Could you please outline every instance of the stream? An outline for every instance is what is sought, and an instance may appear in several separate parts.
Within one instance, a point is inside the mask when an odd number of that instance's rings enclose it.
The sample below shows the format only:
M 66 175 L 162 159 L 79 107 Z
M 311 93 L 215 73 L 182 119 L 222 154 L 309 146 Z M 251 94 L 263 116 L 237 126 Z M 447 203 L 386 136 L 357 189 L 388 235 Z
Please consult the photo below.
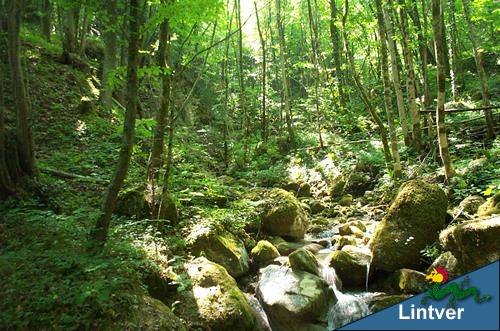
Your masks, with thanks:
M 328 309 L 325 331 L 333 330 L 355 321 L 372 313 L 369 307 L 369 304 L 375 296 L 383 294 L 379 292 L 368 292 L 368 279 L 370 264 L 368 260 L 366 267 L 366 282 L 364 291 L 353 292 L 347 291 L 342 293 L 342 283 L 340 279 L 333 268 L 329 266 L 327 256 L 332 252 L 339 249 L 336 245 L 332 245 L 330 241 L 327 247 L 314 254 L 320 264 L 321 277 L 329 286 L 334 292 L 337 302 Z M 258 316 L 260 325 L 263 330 L 276 331 L 282 331 L 282 328 L 278 327 L 273 328 L 260 301 L 252 295 L 247 295 L 250 304 Z M 330 237 L 337 232 L 337 228 L 318 234 L 313 238 L 308 236 L 307 240 L 323 240 Z M 356 246 L 360 251 L 370 254 L 368 247 L 363 246 Z

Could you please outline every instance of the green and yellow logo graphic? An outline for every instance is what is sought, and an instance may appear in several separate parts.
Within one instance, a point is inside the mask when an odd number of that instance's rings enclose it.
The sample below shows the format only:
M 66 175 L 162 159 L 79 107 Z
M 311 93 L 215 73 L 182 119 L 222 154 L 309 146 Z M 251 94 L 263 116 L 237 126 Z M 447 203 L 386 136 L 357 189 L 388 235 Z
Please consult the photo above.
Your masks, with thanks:
M 473 294 L 475 303 L 479 303 L 489 299 L 492 295 L 487 294 L 480 298 L 478 288 L 473 286 L 463 289 L 470 279 L 467 275 L 464 280 L 458 284 L 456 283 L 450 283 L 442 289 L 440 285 L 445 283 L 448 278 L 448 272 L 445 267 L 440 266 L 436 266 L 429 275 L 426 276 L 426 280 L 434 283 L 434 287 L 427 287 L 429 293 L 424 295 L 420 303 L 425 305 L 428 299 L 432 299 L 439 300 L 452 293 L 446 306 L 448 308 L 455 308 L 455 300 L 462 300 Z

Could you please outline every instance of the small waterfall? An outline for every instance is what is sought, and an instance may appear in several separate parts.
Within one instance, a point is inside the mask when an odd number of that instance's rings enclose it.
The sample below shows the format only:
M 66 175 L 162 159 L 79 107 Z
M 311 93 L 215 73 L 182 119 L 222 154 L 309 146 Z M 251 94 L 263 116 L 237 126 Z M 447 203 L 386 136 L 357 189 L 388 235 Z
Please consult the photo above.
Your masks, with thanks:
M 370 314 L 370 311 L 366 301 L 365 295 L 361 294 L 355 294 L 343 293 L 338 289 L 342 287 L 341 281 L 337 276 L 334 269 L 330 267 L 327 263 L 323 262 L 321 265 L 322 275 L 323 279 L 328 283 L 333 290 L 337 299 L 336 303 L 330 307 L 327 317 L 328 325 L 328 330 L 333 330 L 355 321 Z M 368 264 L 366 268 L 370 268 Z
M 365 289 L 368 293 L 369 287 L 368 288 L 369 277 L 370 267 L 371 261 L 368 261 L 366 267 L 366 280 Z

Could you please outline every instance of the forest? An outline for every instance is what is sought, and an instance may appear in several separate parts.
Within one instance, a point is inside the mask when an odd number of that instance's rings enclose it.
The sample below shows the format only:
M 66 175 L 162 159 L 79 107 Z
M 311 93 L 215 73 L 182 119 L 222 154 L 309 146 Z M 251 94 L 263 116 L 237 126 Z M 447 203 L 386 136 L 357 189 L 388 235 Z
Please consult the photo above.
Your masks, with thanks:
M 428 290 L 426 276 L 438 268 L 454 278 L 500 260 L 500 3 L 489 0 L 0 0 L 0 330 L 211 330 L 320 331 L 333 330 Z

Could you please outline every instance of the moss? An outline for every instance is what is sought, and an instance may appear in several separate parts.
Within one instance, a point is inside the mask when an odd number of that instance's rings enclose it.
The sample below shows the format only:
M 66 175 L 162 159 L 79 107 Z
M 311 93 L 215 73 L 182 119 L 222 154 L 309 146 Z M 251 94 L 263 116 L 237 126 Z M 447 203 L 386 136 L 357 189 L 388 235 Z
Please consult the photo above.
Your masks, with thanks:
M 315 275 L 320 276 L 319 266 L 319 262 L 312 253 L 302 248 L 296 250 L 289 255 L 289 260 L 290 266 L 294 271 L 301 270 Z
M 360 287 L 364 287 L 366 283 L 366 273 L 367 267 L 370 257 L 359 252 L 349 251 L 333 251 L 328 257 L 329 265 L 334 268 L 338 276 L 342 281 L 343 286 L 350 288 Z
M 250 306 L 244 295 L 239 289 L 236 282 L 227 272 L 223 267 L 204 258 L 197 258 L 187 266 L 187 271 L 192 281 L 193 287 L 193 293 L 196 300 L 200 316 L 211 330 L 256 330 L 256 319 Z
M 306 213 L 294 195 L 282 189 L 273 189 L 269 194 L 266 209 L 262 216 L 264 230 L 271 235 L 277 235 L 286 236 L 294 238 L 302 238 L 307 230 L 309 223 Z
M 478 216 L 487 216 L 495 214 L 500 214 L 500 193 L 496 193 L 493 197 L 488 198 L 487 201 L 480 206 L 479 207 L 477 212 Z
M 191 244 L 191 249 L 194 254 L 199 255 L 204 254 L 208 259 L 225 267 L 232 276 L 237 277 L 247 273 L 249 269 L 248 260 L 248 254 L 242 242 L 230 233 L 216 230 L 200 224 L 200 225 L 195 226 L 187 242 Z
M 420 180 L 412 180 L 402 185 L 398 194 L 384 218 L 377 226 L 370 243 L 373 257 L 373 267 L 391 272 L 403 268 L 413 268 L 418 269 L 420 262 L 420 251 L 437 240 L 439 230 L 443 229 L 446 216 L 447 200 L 445 193 L 436 185 L 429 184 Z
M 266 264 L 274 259 L 280 255 L 277 249 L 273 244 L 268 241 L 264 240 L 260 240 L 255 247 L 251 250 L 250 255 L 254 263 L 259 267 L 265 266 Z

